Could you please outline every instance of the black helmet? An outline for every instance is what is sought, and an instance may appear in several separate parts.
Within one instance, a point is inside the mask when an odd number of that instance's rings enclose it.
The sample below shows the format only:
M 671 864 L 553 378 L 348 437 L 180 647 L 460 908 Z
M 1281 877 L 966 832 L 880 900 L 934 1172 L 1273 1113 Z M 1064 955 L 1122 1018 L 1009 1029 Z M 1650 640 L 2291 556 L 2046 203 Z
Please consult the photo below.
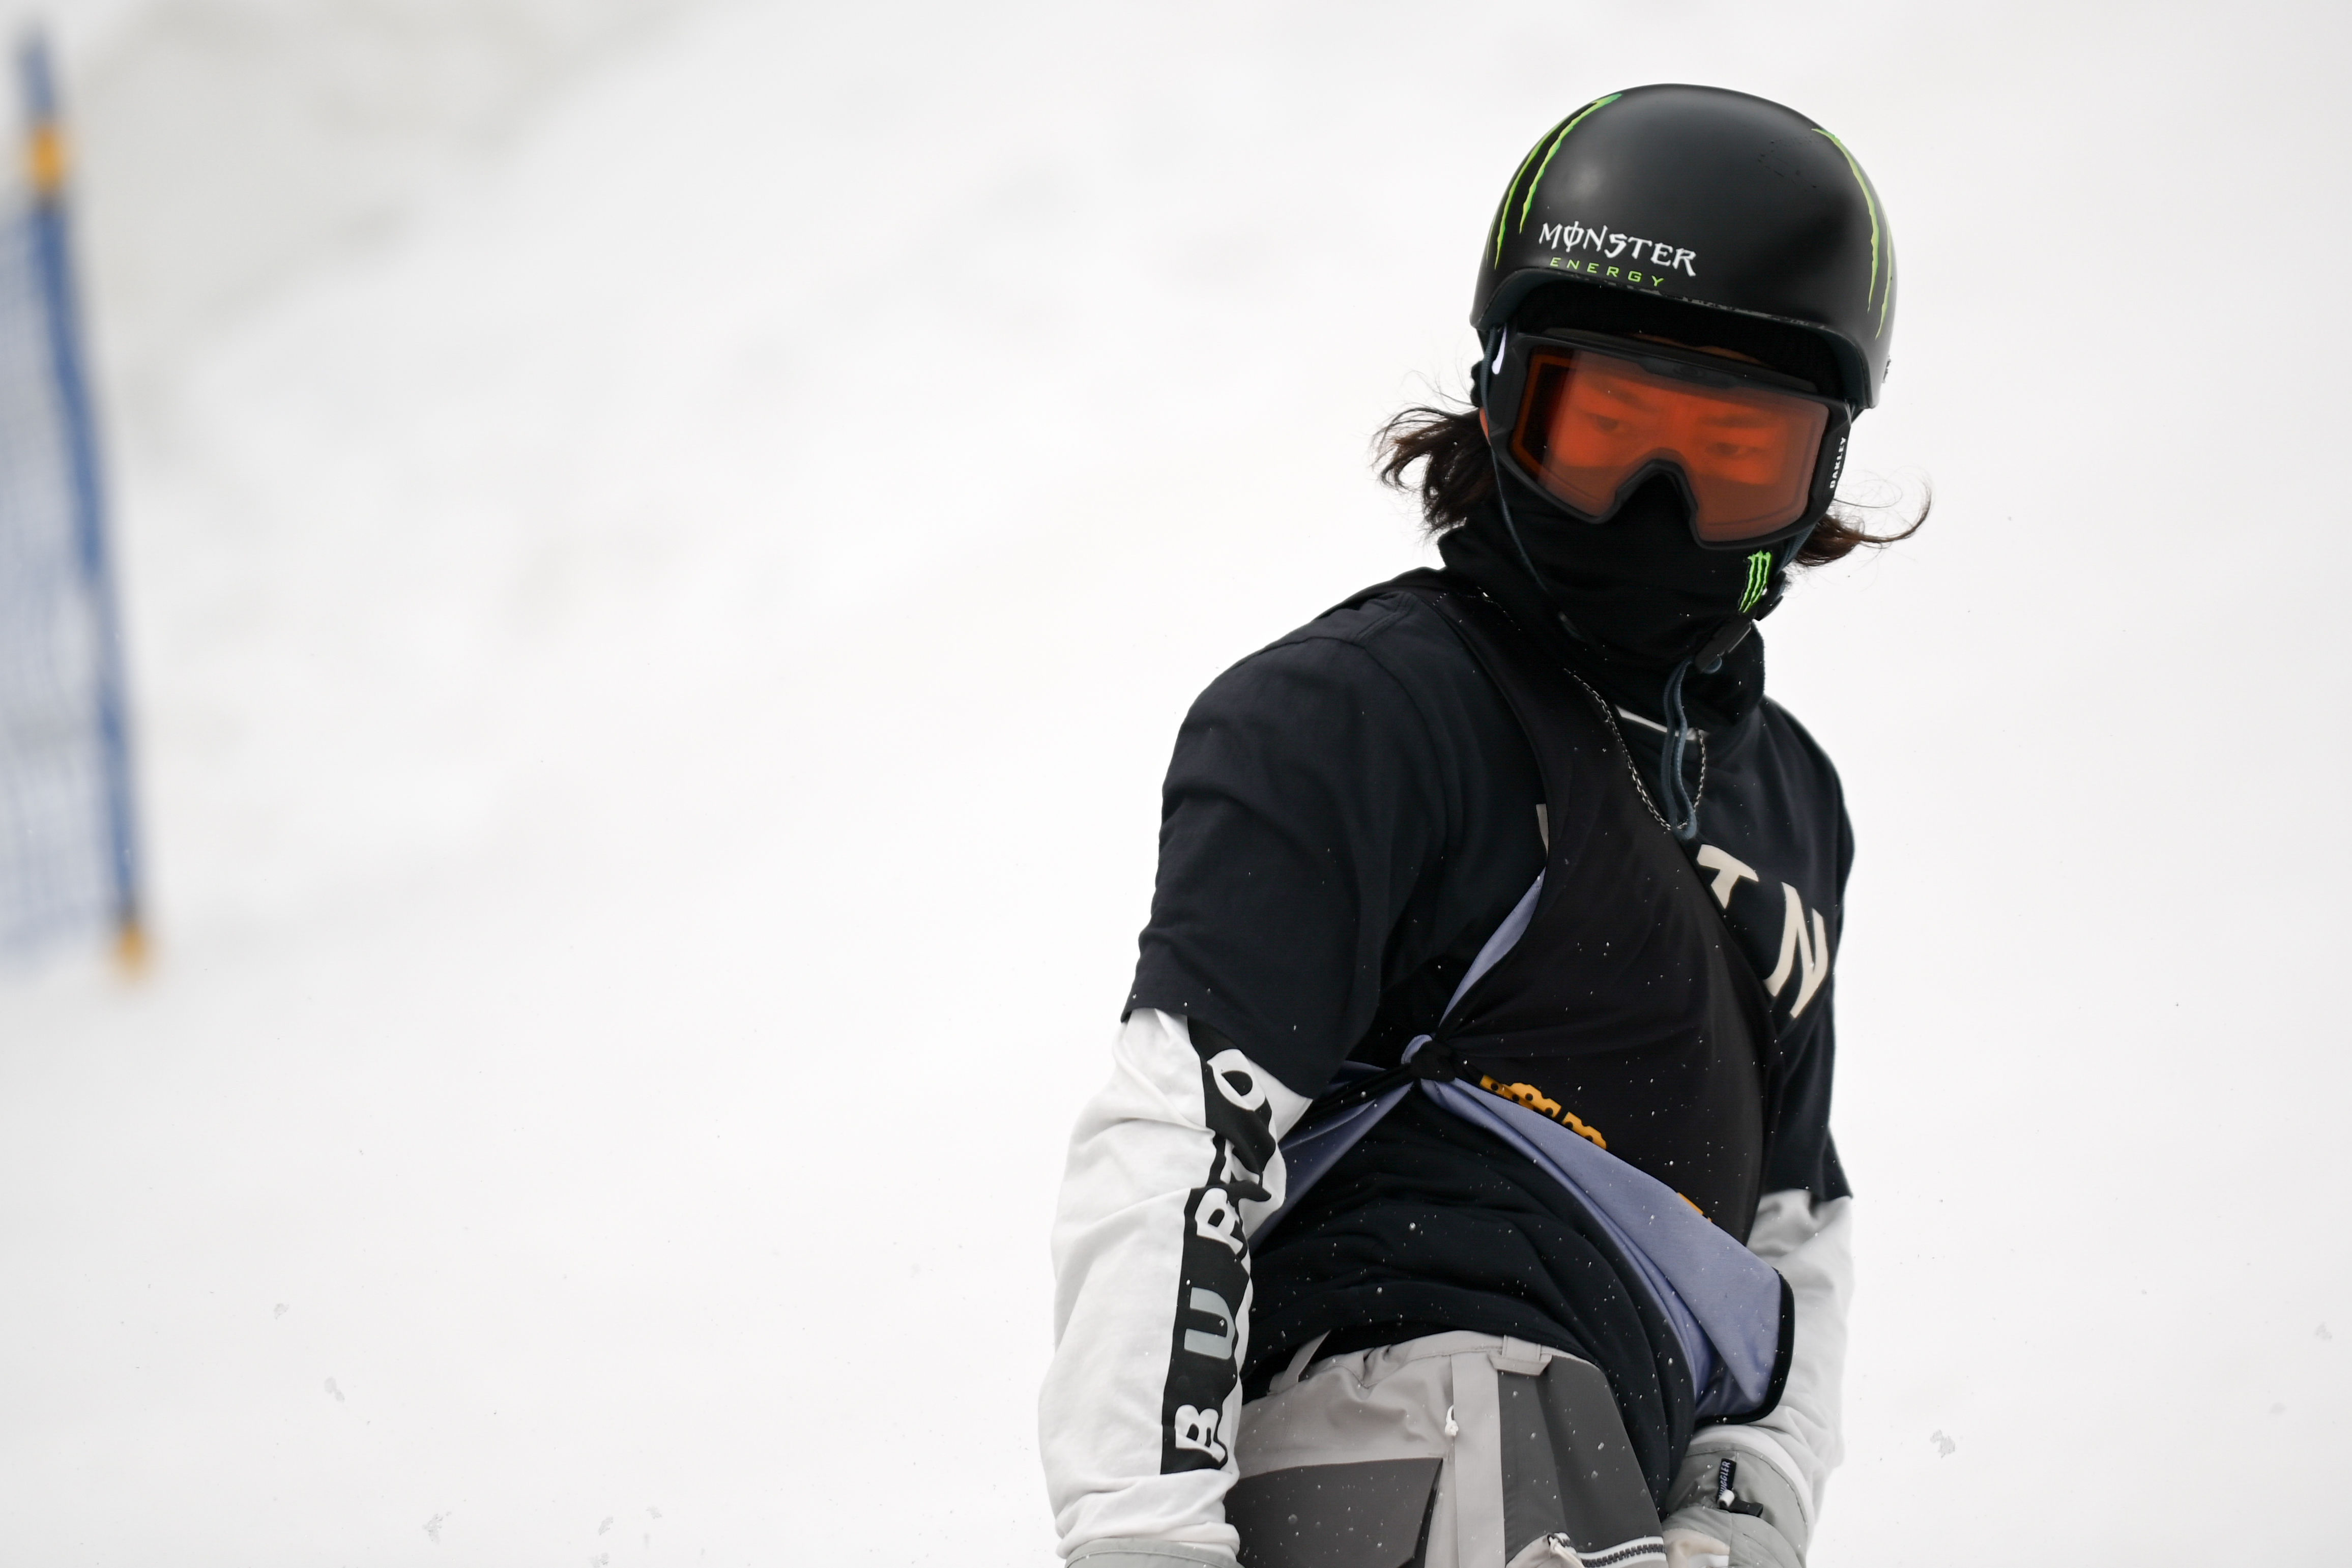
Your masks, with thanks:
M 1472 318 L 1483 342 L 1546 284 L 1570 282 L 1650 300 L 1695 305 L 1799 329 L 1827 346 L 1837 384 L 1820 387 L 1857 411 L 1875 405 L 1887 363 L 1895 281 L 1894 250 L 1884 211 L 1864 170 L 1835 136 L 1788 108 L 1740 92 L 1690 85 L 1654 85 L 1607 95 L 1572 113 L 1532 147 L 1512 179 L 1486 244 Z

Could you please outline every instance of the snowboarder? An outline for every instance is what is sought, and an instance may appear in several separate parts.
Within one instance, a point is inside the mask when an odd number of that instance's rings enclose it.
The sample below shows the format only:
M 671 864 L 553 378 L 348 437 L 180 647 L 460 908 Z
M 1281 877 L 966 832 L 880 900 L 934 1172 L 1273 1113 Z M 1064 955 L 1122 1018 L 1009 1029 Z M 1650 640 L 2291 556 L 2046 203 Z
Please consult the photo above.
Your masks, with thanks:
M 1852 421 L 1878 400 L 1893 321 L 1895 253 L 1876 193 L 1841 141 L 1790 109 L 1729 90 L 1664 84 L 1607 95 L 1561 121 L 1520 162 L 1484 243 L 1472 320 L 1482 345 L 1468 410 L 1408 409 L 1386 431 L 1384 477 L 1417 489 L 1444 563 L 1365 591 L 1219 677 L 1181 726 L 1165 787 L 1158 884 L 1110 1078 L 1076 1129 L 1055 1229 L 1056 1350 L 1041 1404 L 1044 1457 L 1064 1555 L 1087 1568 L 1517 1568 L 1538 1563 L 1801 1568 L 1838 1437 L 1852 1201 L 1830 1131 L 1833 973 L 1852 843 L 1836 772 L 1808 733 L 1765 695 L 1759 622 L 1795 571 L 1881 542 L 1833 500 Z

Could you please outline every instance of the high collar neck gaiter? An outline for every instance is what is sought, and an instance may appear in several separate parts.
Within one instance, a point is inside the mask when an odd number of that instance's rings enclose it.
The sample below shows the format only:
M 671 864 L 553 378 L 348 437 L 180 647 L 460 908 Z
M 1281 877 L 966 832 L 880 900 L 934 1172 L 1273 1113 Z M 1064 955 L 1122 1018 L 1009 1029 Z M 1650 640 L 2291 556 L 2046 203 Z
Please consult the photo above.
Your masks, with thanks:
M 1647 717 L 1663 715 L 1664 684 L 1673 670 L 1735 616 L 1750 583 L 1748 558 L 1741 552 L 1704 550 L 1692 540 L 1682 498 L 1670 483 L 1660 479 L 1643 486 L 1607 523 L 1589 524 L 1563 514 L 1533 490 L 1503 475 L 1519 536 L 1543 584 L 1531 584 L 1496 503 L 1485 503 L 1464 526 L 1442 537 L 1439 549 L 1449 568 L 1478 584 L 1610 700 Z M 1764 664 L 1760 637 L 1750 633 L 1712 675 L 1688 674 L 1682 693 L 1692 721 L 1704 728 L 1727 728 L 1744 717 L 1762 696 Z M 1558 625 L 1563 612 L 1580 634 L 1571 639 Z M 1775 591 L 1749 613 L 1766 612 L 1779 597 Z

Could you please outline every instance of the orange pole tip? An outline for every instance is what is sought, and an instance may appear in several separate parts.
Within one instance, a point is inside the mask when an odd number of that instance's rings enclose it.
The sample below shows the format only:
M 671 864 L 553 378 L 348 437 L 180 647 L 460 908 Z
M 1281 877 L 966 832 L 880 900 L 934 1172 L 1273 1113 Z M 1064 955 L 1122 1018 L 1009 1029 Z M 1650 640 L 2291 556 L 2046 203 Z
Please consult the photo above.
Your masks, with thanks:
M 134 918 L 122 922 L 117 929 L 114 944 L 114 956 L 118 966 L 126 977 L 134 979 L 142 976 L 147 968 L 152 956 L 149 940 L 142 924 Z
M 27 171 L 33 188 L 40 196 L 52 197 L 63 191 L 67 168 L 67 153 L 62 131 L 54 123 L 43 123 L 33 129 L 27 150 Z

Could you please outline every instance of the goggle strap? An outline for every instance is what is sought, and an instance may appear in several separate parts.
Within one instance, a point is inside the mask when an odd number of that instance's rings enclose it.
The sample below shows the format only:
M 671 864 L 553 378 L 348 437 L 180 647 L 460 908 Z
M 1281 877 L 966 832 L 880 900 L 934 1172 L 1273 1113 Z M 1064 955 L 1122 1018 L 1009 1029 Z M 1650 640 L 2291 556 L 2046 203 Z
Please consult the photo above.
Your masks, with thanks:
M 1496 476 L 1496 497 L 1507 532 L 1528 579 L 1546 603 L 1551 606 L 1557 622 L 1571 639 L 1580 642 L 1587 640 L 1558 602 L 1536 568 L 1520 535 L 1508 505 L 1505 478 L 1498 457 L 1490 442 L 1489 447 L 1490 464 Z

